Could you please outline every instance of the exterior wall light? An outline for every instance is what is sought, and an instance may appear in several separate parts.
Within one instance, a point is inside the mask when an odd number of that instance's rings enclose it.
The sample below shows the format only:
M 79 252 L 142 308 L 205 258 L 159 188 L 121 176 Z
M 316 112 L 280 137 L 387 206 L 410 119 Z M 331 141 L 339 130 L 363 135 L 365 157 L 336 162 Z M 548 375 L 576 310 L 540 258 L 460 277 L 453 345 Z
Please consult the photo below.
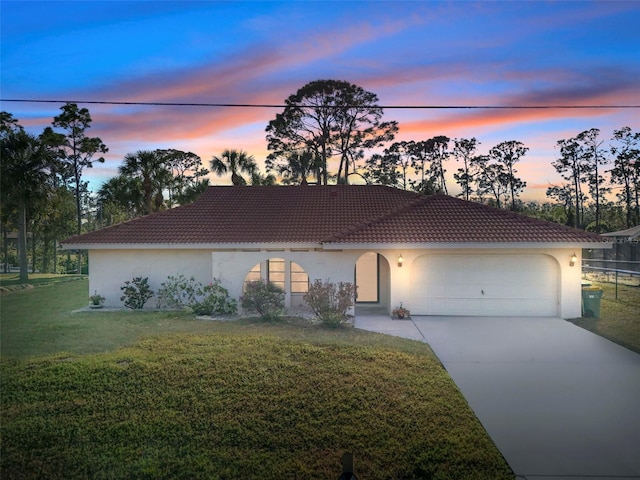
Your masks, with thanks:
M 404 259 L 402 255 L 399 255 L 397 259 L 397 263 L 398 267 L 402 267 Z
M 575 266 L 575 265 L 577 261 L 577 255 L 574 253 L 573 253 L 570 259 L 570 265 L 571 267 Z

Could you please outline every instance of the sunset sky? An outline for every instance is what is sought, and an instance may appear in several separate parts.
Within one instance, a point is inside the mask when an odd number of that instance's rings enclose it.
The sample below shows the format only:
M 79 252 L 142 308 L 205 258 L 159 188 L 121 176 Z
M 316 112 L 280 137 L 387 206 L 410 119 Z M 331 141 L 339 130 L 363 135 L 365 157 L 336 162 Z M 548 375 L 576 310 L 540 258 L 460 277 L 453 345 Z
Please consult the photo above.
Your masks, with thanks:
M 569 2 L 365 1 L 228 2 L 116 1 L 38 1 L 1 1 L 1 110 L 11 112 L 28 130 L 39 134 L 60 111 L 61 103 L 13 103 L 9 99 L 83 101 L 262 104 L 280 104 L 308 82 L 320 79 L 346 80 L 378 95 L 381 105 L 440 105 L 451 106 L 640 105 L 640 1 Z M 519 176 L 529 184 L 522 198 L 543 200 L 547 186 L 562 181 L 550 163 L 557 157 L 556 142 L 590 128 L 599 128 L 606 145 L 615 129 L 627 126 L 640 131 L 640 109 L 609 109 L 479 110 L 457 109 L 386 109 L 384 120 L 397 120 L 401 129 L 396 140 L 424 140 L 437 135 L 479 138 L 481 154 L 501 141 L 519 140 L 531 149 L 518 166 Z M 228 148 L 248 150 L 261 163 L 267 154 L 264 128 L 282 108 L 230 108 L 80 104 L 89 108 L 94 122 L 89 134 L 100 137 L 109 149 L 106 163 L 85 172 L 93 190 L 114 174 L 126 153 L 157 148 L 174 148 L 197 153 L 205 163 Z M 452 159 L 446 166 L 450 176 L 458 167 Z M 214 183 L 231 184 L 228 178 L 210 177 Z

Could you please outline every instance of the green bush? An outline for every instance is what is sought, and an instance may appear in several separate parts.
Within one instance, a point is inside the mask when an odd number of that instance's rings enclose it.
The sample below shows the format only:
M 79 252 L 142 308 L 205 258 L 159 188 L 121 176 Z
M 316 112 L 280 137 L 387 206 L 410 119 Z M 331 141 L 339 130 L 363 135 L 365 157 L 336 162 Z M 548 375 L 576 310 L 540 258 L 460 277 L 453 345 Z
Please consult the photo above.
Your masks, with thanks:
M 204 286 L 193 277 L 188 278 L 183 275 L 169 276 L 166 282 L 162 283 L 157 295 L 158 297 L 158 305 L 161 307 L 173 308 L 190 307 L 197 315 L 231 315 L 237 313 L 237 303 L 235 299 L 230 298 L 228 290 L 221 286 L 219 279 L 214 279 L 211 284 Z
M 348 323 L 349 317 L 346 315 L 340 314 L 336 312 L 329 311 L 324 313 L 318 317 L 324 326 L 331 328 L 336 328 L 344 326 L 350 324 Z
M 257 312 L 263 320 L 270 321 L 276 321 L 284 311 L 284 291 L 273 283 L 260 280 L 247 283 L 244 296 L 241 298 L 242 306 L 250 312 Z
M 157 293 L 158 305 L 161 308 L 180 308 L 186 306 L 190 306 L 197 302 L 196 291 L 201 285 L 192 277 L 188 278 L 181 274 L 177 276 L 169 276 L 166 281 L 162 283 L 160 288 Z
M 230 298 L 228 290 L 220 285 L 220 282 L 217 278 L 212 283 L 203 287 L 198 291 L 198 295 L 202 294 L 201 300 L 190 305 L 196 314 L 203 315 L 232 315 L 237 313 L 237 303 L 235 299 Z
M 148 277 L 143 278 L 141 277 L 136 277 L 131 281 L 126 281 L 124 285 L 121 288 L 123 294 L 119 300 L 124 301 L 125 307 L 132 309 L 142 309 L 147 301 L 153 296 L 153 292 L 148 284 Z
M 349 320 L 348 311 L 354 304 L 355 288 L 353 284 L 348 282 L 339 282 L 335 284 L 329 281 L 315 280 L 310 286 L 307 294 L 305 294 L 304 299 L 321 322 L 325 325 L 333 328 L 347 324 Z

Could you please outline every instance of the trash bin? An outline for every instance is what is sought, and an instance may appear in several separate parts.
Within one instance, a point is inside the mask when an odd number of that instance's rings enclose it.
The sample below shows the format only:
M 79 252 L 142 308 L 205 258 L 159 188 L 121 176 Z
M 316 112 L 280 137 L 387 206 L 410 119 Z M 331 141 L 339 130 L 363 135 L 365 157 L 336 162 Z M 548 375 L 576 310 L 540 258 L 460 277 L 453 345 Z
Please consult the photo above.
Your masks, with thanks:
M 593 317 L 600 318 L 600 310 L 601 298 L 603 294 L 603 290 L 601 288 L 589 286 L 590 287 L 582 287 L 582 313 L 583 317 Z

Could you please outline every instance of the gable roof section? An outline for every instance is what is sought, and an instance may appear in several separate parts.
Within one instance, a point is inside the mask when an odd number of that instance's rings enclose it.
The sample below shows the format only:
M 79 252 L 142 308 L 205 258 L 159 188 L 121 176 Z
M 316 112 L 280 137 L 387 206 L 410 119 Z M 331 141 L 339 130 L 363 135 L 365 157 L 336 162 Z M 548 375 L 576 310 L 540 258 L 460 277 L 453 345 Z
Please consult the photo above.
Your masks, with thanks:
M 194 203 L 142 217 L 66 240 L 64 245 L 81 244 L 136 244 L 259 243 L 320 243 L 323 239 L 404 205 L 419 195 L 381 186 L 356 186 L 339 185 L 331 186 L 210 186 Z
M 388 187 L 369 185 L 338 185 L 330 186 L 211 186 L 193 203 L 67 239 L 63 244 L 67 247 L 80 246 L 135 245 L 226 244 L 290 244 L 412 243 L 604 243 L 601 236 L 443 195 L 424 196 Z
M 420 197 L 404 207 L 383 217 L 350 230 L 341 232 L 330 239 L 332 243 L 519 243 L 602 243 L 606 241 L 598 235 L 573 228 L 472 202 L 445 195 L 438 194 Z

